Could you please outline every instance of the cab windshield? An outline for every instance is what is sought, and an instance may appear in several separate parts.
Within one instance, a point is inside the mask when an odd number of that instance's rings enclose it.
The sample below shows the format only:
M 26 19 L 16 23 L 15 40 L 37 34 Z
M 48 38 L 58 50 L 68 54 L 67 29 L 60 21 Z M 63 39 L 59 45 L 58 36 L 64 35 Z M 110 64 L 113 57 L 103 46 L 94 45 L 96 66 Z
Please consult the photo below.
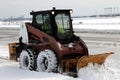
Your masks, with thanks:
M 68 41 L 69 38 L 70 40 L 72 35 L 71 32 L 70 20 L 70 16 L 67 14 L 64 13 L 60 13 L 56 15 L 55 19 L 57 27 L 57 35 L 59 40 L 64 41 Z

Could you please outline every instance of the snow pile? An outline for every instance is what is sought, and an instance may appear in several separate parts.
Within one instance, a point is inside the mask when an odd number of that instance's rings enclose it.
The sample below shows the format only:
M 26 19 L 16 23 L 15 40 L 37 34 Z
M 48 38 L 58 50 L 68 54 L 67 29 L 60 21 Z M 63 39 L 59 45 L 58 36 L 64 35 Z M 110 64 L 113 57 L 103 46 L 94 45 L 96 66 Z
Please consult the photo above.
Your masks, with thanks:
M 89 47 L 90 51 L 90 53 L 100 53 L 109 52 L 111 51 L 115 53 L 107 57 L 106 61 L 105 62 L 102 66 L 98 65 L 93 66 L 92 64 L 88 64 L 88 66 L 83 68 L 79 70 L 79 78 L 83 80 L 120 80 L 120 60 L 119 62 L 120 58 L 120 51 L 119 53 L 120 46 L 116 46 L 112 45 L 108 47 L 101 46 L 103 47 L 101 48 L 97 48 L 96 46 L 96 48 L 91 50 Z
M 110 78 L 113 77 L 110 75 L 114 75 L 110 73 L 112 72 L 106 69 L 105 68 L 104 66 L 100 66 L 96 65 L 94 66 L 91 64 L 90 63 L 87 67 L 79 70 L 79 78 L 82 78 L 84 80 L 111 80 L 109 79 L 114 80 L 116 79 L 112 78 L 114 79 Z
M 119 67 L 120 62 L 119 62 L 116 60 L 110 59 L 113 58 L 114 58 L 113 55 L 109 57 L 108 57 L 105 63 L 101 66 L 96 64 L 96 65 L 91 64 L 91 63 L 87 65 L 89 66 L 85 67 L 84 68 L 79 70 L 79 78 L 81 78 L 83 80 L 119 80 L 120 78 L 120 65 Z

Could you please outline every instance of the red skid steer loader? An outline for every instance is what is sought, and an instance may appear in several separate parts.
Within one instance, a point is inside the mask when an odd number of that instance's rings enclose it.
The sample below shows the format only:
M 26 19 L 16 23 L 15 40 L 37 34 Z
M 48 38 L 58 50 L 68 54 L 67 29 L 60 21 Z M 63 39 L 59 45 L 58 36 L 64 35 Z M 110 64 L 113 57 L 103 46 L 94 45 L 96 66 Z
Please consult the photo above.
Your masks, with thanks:
M 101 64 L 104 63 L 105 60 L 108 55 L 112 54 L 112 52 L 104 54 L 94 55 L 89 55 L 87 46 L 86 45 L 84 41 L 79 37 L 75 35 L 74 34 L 72 23 L 71 15 L 72 11 L 71 9 L 57 9 L 53 8 L 52 10 L 38 11 L 34 12 L 33 10 L 30 14 L 32 15 L 32 22 L 27 22 L 21 25 L 20 30 L 20 32 L 19 43 L 13 43 L 9 44 L 10 52 L 10 58 L 16 60 L 20 59 L 19 60 L 20 66 L 22 69 L 26 69 L 38 71 L 49 72 L 54 72 L 67 73 L 70 75 L 75 76 L 73 77 L 77 76 L 77 70 L 85 66 L 90 62 Z

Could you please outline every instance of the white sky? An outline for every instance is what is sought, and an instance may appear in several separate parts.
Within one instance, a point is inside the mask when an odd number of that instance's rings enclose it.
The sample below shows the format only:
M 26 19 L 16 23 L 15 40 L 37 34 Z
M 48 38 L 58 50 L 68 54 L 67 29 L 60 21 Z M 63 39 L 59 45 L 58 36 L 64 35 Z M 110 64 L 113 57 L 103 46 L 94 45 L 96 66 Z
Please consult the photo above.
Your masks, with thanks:
M 104 12 L 104 8 L 111 7 L 119 7 L 120 9 L 120 0 L 0 0 L 0 18 L 4 18 L 12 16 L 19 17 L 17 16 L 22 16 L 22 15 L 26 17 L 30 17 L 29 12 L 31 12 L 31 10 L 41 10 L 50 9 L 55 6 L 57 8 L 68 8 L 73 9 L 74 12 L 73 15 L 89 15 L 102 13 Z

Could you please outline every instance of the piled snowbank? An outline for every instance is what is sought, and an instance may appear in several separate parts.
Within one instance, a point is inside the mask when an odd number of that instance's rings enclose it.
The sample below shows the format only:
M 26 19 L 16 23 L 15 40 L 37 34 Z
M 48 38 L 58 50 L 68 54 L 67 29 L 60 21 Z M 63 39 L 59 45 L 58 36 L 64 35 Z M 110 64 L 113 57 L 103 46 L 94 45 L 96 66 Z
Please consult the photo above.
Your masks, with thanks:
M 115 58 L 115 55 L 112 55 L 108 57 L 105 62 L 102 66 L 98 65 L 97 64 L 93 66 L 94 65 L 90 63 L 89 65 L 88 63 L 88 66 L 83 68 L 79 70 L 79 78 L 81 78 L 83 80 L 119 80 L 120 78 L 120 64 L 119 66 L 120 62 L 118 62 L 118 60 L 112 58 Z M 120 55 L 119 56 L 120 58 Z
M 109 52 L 113 52 L 115 53 L 107 57 L 106 61 L 105 62 L 102 66 L 97 65 L 93 66 L 94 65 L 90 64 L 86 67 L 83 68 L 79 70 L 79 78 L 83 80 L 120 80 L 120 60 L 119 62 L 120 58 L 120 53 L 119 48 L 120 50 L 120 45 L 117 46 L 113 45 L 109 46 L 109 44 L 107 47 L 103 45 L 104 46 L 102 46 L 99 48 L 95 47 L 97 48 L 94 47 L 94 49 L 90 47 L 89 48 L 90 53 L 100 53 Z M 95 46 L 99 46 L 101 45 L 97 45 Z

